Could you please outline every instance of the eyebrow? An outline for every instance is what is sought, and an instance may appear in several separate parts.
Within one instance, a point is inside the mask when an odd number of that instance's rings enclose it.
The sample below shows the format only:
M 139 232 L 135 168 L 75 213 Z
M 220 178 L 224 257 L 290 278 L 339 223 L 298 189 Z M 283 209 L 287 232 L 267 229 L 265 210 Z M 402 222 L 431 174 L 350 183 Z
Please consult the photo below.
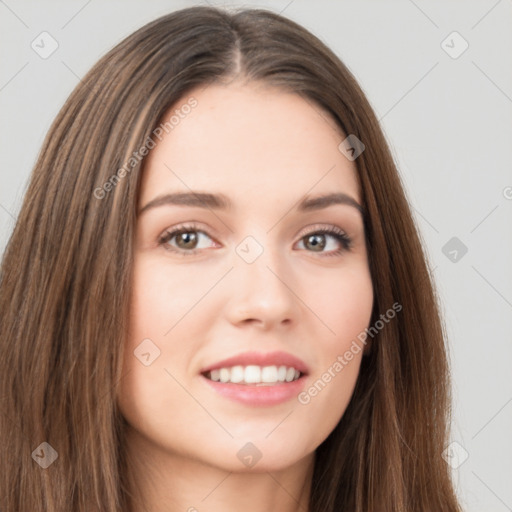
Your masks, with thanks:
M 148 210 L 166 205 L 173 205 L 195 207 L 217 210 L 227 210 L 232 208 L 232 203 L 230 199 L 223 194 L 216 194 L 204 192 L 182 192 L 178 193 L 170 193 L 158 196 L 152 200 L 139 210 L 139 215 Z M 315 196 L 313 197 L 307 196 L 297 205 L 296 209 L 301 212 L 313 211 L 323 209 L 335 204 L 347 205 L 356 208 L 364 218 L 365 214 L 364 208 L 354 199 L 350 196 L 344 193 L 339 192 Z

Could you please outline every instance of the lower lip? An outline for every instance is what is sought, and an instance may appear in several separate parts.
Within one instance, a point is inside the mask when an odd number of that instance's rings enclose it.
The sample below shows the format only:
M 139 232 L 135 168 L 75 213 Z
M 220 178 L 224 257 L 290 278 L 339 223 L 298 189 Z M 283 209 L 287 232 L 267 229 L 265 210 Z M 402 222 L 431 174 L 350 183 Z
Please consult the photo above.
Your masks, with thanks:
M 304 386 L 306 376 L 302 376 L 295 381 L 280 383 L 272 385 L 260 385 L 262 386 L 244 384 L 224 383 L 211 380 L 203 376 L 201 376 L 212 389 L 221 395 L 235 401 L 251 406 L 269 406 L 284 403 L 296 397 L 300 393 Z

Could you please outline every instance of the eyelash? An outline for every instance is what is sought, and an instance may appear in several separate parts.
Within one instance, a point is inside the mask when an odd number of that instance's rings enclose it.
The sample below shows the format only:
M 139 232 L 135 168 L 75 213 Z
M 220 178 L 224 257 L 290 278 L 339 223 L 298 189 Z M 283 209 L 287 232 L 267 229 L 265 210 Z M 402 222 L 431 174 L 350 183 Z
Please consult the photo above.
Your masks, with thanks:
M 176 236 L 184 233 L 195 232 L 202 233 L 211 238 L 206 232 L 200 229 L 197 225 L 191 224 L 183 225 L 162 234 L 158 241 L 159 245 L 164 246 L 164 249 L 172 252 L 184 257 L 196 254 L 203 249 L 195 249 L 187 250 L 177 249 L 167 244 Z M 343 252 L 352 250 L 352 240 L 340 229 L 334 226 L 330 228 L 323 227 L 312 230 L 300 237 L 300 241 L 309 236 L 316 234 L 326 234 L 332 236 L 341 244 L 342 248 L 325 253 L 321 252 L 321 257 L 340 256 Z

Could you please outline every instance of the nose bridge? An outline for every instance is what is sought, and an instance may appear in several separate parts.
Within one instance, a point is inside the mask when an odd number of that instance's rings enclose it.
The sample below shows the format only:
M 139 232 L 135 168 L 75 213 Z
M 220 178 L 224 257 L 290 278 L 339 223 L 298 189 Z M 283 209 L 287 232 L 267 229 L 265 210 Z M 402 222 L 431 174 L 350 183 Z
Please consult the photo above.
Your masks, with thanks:
M 238 289 L 235 293 L 236 297 L 235 303 L 236 316 L 240 321 L 243 317 L 260 320 L 264 322 L 277 322 L 290 319 L 294 314 L 295 297 L 291 290 L 293 285 L 290 281 L 290 268 L 286 261 L 286 256 L 280 247 L 273 243 L 271 236 L 253 235 L 248 235 L 236 246 L 237 259 L 235 267 L 235 277 Z
M 253 289 L 258 288 L 258 282 L 266 286 L 271 285 L 278 278 L 269 270 L 271 269 L 277 273 L 282 266 L 285 255 L 279 252 L 279 248 L 272 245 L 272 237 L 268 236 L 256 235 L 259 237 L 252 235 L 248 235 L 240 242 L 236 248 L 236 252 L 238 256 L 237 267 L 240 273 L 240 279 L 252 281 Z

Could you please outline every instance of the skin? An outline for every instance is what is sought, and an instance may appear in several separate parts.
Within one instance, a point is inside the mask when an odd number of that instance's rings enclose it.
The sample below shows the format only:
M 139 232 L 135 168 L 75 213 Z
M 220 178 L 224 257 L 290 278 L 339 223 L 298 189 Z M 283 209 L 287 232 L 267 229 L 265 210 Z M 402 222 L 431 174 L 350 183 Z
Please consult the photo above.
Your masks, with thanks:
M 234 204 L 226 211 L 170 204 L 147 209 L 137 218 L 130 323 L 124 358 L 124 376 L 118 398 L 120 410 L 127 422 L 127 446 L 131 481 L 140 491 L 140 500 L 150 511 L 307 511 L 315 451 L 341 419 L 355 387 L 363 354 L 362 350 L 307 404 L 300 404 L 296 397 L 279 405 L 253 407 L 235 402 L 214 392 L 198 373 L 205 366 L 248 350 L 267 352 L 282 350 L 301 358 L 311 369 L 304 386 L 306 390 L 325 373 L 369 324 L 373 301 L 373 289 L 368 264 L 362 217 L 355 207 L 339 203 L 317 211 L 299 212 L 293 208 L 304 197 L 340 191 L 361 202 L 356 166 L 337 149 L 345 136 L 325 111 L 296 95 L 257 84 L 233 82 L 228 85 L 212 85 L 192 91 L 172 109 L 176 109 L 192 96 L 199 102 L 148 154 L 141 184 L 139 210 L 162 193 L 199 191 L 226 194 Z M 166 232 L 193 221 L 198 224 L 198 253 L 182 256 L 166 247 L 185 253 L 190 250 L 177 236 L 163 244 L 158 242 Z M 333 255 L 343 245 L 330 235 L 324 235 L 325 248 L 316 251 L 305 235 L 335 225 L 352 239 L 352 249 Z M 263 253 L 250 265 L 240 257 L 235 248 L 249 235 L 263 247 Z M 145 338 L 156 344 L 161 354 L 147 367 L 133 353 Z M 252 468 L 243 465 L 236 453 L 250 441 L 263 455 Z M 133 510 L 145 510 L 140 503 Z

